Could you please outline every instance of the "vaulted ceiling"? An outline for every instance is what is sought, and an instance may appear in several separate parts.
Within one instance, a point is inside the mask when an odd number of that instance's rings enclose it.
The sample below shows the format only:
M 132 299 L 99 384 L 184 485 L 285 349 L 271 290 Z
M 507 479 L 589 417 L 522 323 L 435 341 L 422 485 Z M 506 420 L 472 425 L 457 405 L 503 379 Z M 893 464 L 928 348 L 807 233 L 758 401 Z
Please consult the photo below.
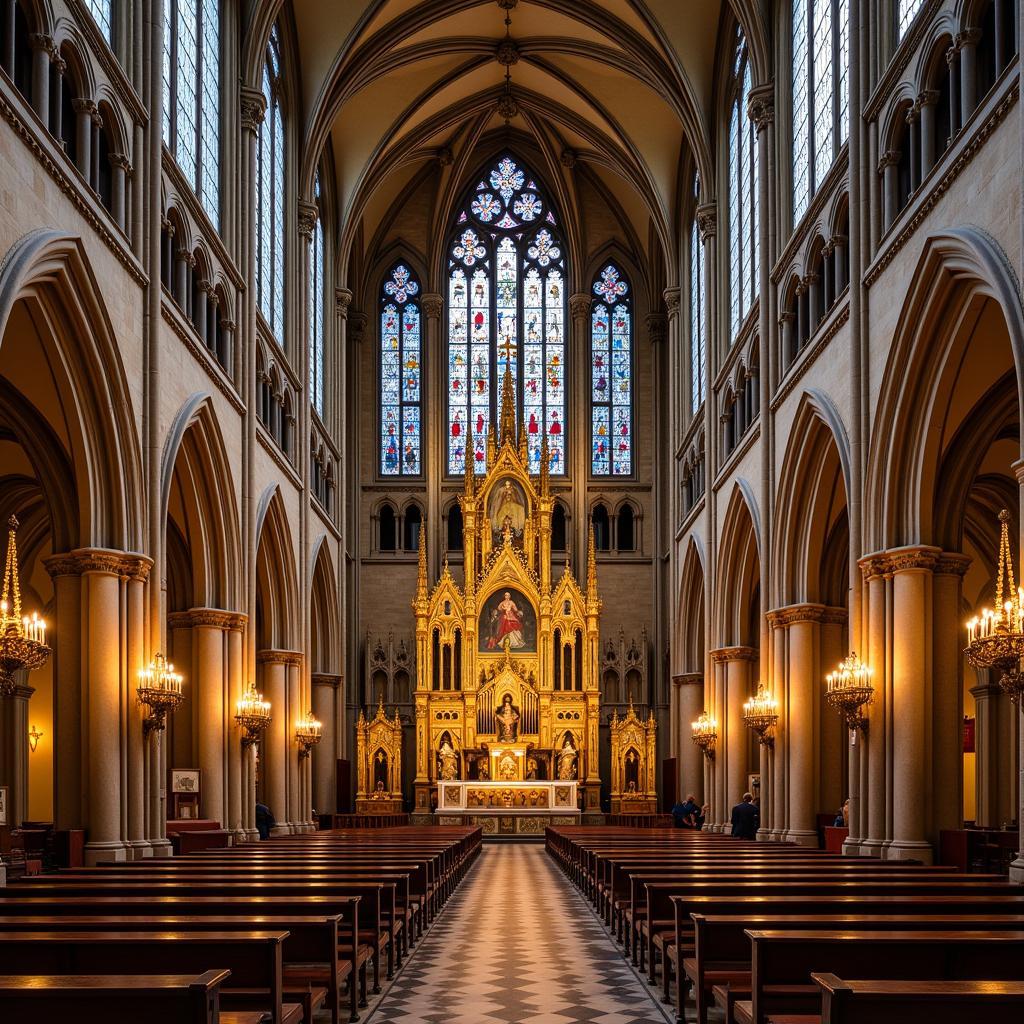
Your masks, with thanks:
M 446 217 L 478 166 L 480 150 L 499 137 L 527 140 L 537 155 L 536 167 L 571 213 L 575 185 L 572 167 L 585 168 L 602 192 L 615 198 L 617 212 L 641 247 L 656 246 L 664 263 L 671 268 L 677 249 L 681 199 L 693 168 L 708 169 L 708 126 L 714 91 L 714 66 L 722 3 L 718 0 L 347 0 L 293 0 L 295 43 L 300 67 L 305 193 L 321 152 L 330 152 L 336 178 L 334 189 L 342 231 L 339 253 L 344 264 L 357 235 L 365 243 L 376 236 L 402 194 L 428 168 L 441 168 L 435 203 L 438 221 Z M 255 35 L 274 18 L 281 3 L 254 3 L 252 27 Z M 510 71 L 514 114 L 498 107 L 504 93 L 506 68 Z M 506 13 L 512 21 L 506 44 Z

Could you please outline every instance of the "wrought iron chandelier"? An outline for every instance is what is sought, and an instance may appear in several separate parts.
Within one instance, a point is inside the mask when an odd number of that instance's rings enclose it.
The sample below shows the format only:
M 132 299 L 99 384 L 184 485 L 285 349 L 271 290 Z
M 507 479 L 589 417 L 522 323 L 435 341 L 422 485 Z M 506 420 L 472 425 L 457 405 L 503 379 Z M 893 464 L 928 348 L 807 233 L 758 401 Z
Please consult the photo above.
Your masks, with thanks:
M 250 683 L 243 696 L 236 703 L 235 721 L 243 731 L 243 746 L 248 746 L 257 742 L 272 720 L 271 704 L 263 699 L 263 695 L 257 691 L 254 683 Z
M 183 678 L 166 659 L 162 653 L 156 653 L 148 668 L 139 670 L 137 693 L 140 702 L 150 708 L 150 713 L 144 720 L 144 733 L 165 728 L 167 713 L 172 713 L 185 700 L 182 688 Z
M 1004 509 L 999 513 L 1000 537 L 995 605 L 993 609 L 986 608 L 977 616 L 967 623 L 968 644 L 965 652 L 970 663 L 975 668 L 991 670 L 999 674 L 998 685 L 1018 704 L 1024 688 L 1024 677 L 1021 672 L 1021 659 L 1024 654 L 1024 590 L 1016 586 L 1009 537 L 1009 511 Z
M 45 641 L 46 623 L 34 612 L 29 616 L 22 616 L 20 583 L 16 539 L 16 532 L 19 525 L 17 517 L 12 514 L 8 521 L 8 542 L 0 606 L 0 696 L 9 696 L 17 688 L 14 674 L 22 670 L 29 671 L 43 667 L 51 652 Z
M 851 732 L 859 728 L 865 730 L 867 721 L 861 710 L 873 701 L 874 688 L 871 682 L 872 669 L 860 660 L 854 651 L 849 656 L 840 663 L 836 671 L 826 676 L 826 700 L 829 706 L 840 713 Z
M 716 721 L 707 711 L 703 711 L 697 720 L 692 723 L 691 727 L 692 733 L 691 738 L 694 744 L 699 747 L 706 758 L 711 759 L 714 755 L 714 748 L 718 737 Z
M 322 740 L 322 723 L 314 717 L 311 710 L 296 725 L 295 736 L 300 748 L 300 757 L 308 757 L 312 748 Z
M 778 703 L 767 691 L 762 683 L 758 683 L 756 694 L 745 702 L 743 706 L 743 719 L 747 727 L 757 733 L 760 745 L 771 746 L 773 742 L 771 731 L 779 720 Z

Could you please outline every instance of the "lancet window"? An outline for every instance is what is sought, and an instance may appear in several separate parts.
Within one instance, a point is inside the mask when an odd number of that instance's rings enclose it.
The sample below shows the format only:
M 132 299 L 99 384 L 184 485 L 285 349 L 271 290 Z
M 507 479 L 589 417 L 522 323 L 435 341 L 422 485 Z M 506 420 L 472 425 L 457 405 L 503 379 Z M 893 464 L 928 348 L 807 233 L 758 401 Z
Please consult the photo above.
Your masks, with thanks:
M 591 288 L 596 298 L 591 313 L 592 457 L 592 472 L 595 476 L 630 475 L 633 469 L 632 378 L 633 373 L 632 342 L 632 301 L 630 287 L 617 266 L 608 263 L 599 273 Z
M 163 139 L 213 223 L 219 226 L 220 206 L 220 134 L 221 66 L 220 47 L 221 31 L 220 6 L 217 0 L 168 0 L 165 7 L 163 80 L 164 89 Z M 110 3 L 92 3 L 88 4 L 102 29 L 105 25 L 97 9 L 106 9 L 105 35 L 110 38 Z
M 266 111 L 260 130 L 257 151 L 257 241 L 256 264 L 257 290 L 260 310 L 277 343 L 284 343 L 284 252 L 285 136 L 282 110 L 283 84 L 280 38 L 275 24 L 269 39 L 264 66 L 263 83 Z
M 486 435 L 500 408 L 506 363 L 515 383 L 517 423 L 526 426 L 530 471 L 540 471 L 543 442 L 546 437 L 550 471 L 555 475 L 565 473 L 566 430 L 565 423 L 565 262 L 555 214 L 535 179 L 512 156 L 504 155 L 478 182 L 457 218 L 448 256 L 448 472 L 461 475 L 469 458 L 478 474 L 486 471 Z
M 112 0 L 86 0 L 85 5 L 93 17 L 106 40 L 110 42 L 112 38 L 113 22 Z
M 383 475 L 419 475 L 421 471 L 421 424 L 422 366 L 421 315 L 418 298 L 420 287 L 409 268 L 402 262 L 394 266 L 382 285 L 380 323 L 380 427 L 381 433 L 380 470 Z
M 706 383 L 706 305 L 704 248 L 696 215 L 693 217 L 690 233 L 689 301 L 690 323 L 690 387 L 691 413 L 695 414 L 704 402 Z M 700 192 L 697 185 L 694 192 Z
M 314 185 L 314 200 L 318 208 L 318 214 L 312 237 L 310 255 L 310 284 L 308 313 L 310 360 L 309 365 L 311 402 L 318 415 L 324 416 L 324 374 L 325 368 L 324 335 L 324 305 L 325 301 L 324 286 L 324 246 L 323 209 L 320 174 L 316 174 Z
M 755 129 L 748 113 L 748 102 L 752 84 L 750 63 L 745 39 L 741 31 L 737 30 L 731 70 L 731 99 L 729 126 L 729 215 L 731 335 L 735 338 L 756 298 L 759 243 L 758 170 Z

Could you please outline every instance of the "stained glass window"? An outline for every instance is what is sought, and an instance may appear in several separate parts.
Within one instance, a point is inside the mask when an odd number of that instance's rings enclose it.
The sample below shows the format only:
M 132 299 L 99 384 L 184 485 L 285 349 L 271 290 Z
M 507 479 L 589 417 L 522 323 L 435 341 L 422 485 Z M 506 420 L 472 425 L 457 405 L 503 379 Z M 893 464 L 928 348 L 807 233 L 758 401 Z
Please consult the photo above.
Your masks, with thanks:
M 113 17 L 112 12 L 112 0 L 86 0 L 86 5 L 108 43 L 112 40 Z
M 566 445 L 565 420 L 565 266 L 557 219 L 535 180 L 511 155 L 505 155 L 478 181 L 458 215 L 448 254 L 448 471 L 453 474 L 464 473 L 468 458 L 478 474 L 486 470 L 487 433 L 500 408 L 506 362 L 516 389 L 517 422 L 525 427 L 531 470 L 540 470 L 543 443 L 546 438 L 551 473 L 564 474 Z
M 310 394 L 313 407 L 322 418 L 324 411 L 324 257 L 323 211 L 320 176 L 317 172 L 314 185 L 314 197 L 319 211 L 311 242 L 309 306 L 308 310 L 310 355 L 309 371 L 310 375 Z
M 794 219 L 799 220 L 832 164 L 838 151 L 848 136 L 849 48 L 849 0 L 793 0 L 792 44 L 793 50 L 793 194 Z
M 592 472 L 594 476 L 629 475 L 633 470 L 632 375 L 632 302 L 630 288 L 618 267 L 609 263 L 599 273 L 592 286 L 595 297 L 591 312 L 591 332 Z
M 220 6 L 217 0 L 168 0 L 165 6 L 163 72 L 164 98 L 163 139 L 214 224 L 219 226 L 220 207 L 220 107 L 221 93 L 220 70 Z M 105 6 L 109 12 L 110 4 L 90 4 L 90 9 Z
M 419 475 L 421 471 L 421 420 L 422 364 L 421 315 L 418 298 L 420 287 L 407 266 L 401 262 L 393 268 L 383 284 L 381 294 L 380 345 L 380 419 L 381 441 L 380 470 L 383 475 Z
M 266 104 L 266 111 L 260 130 L 257 151 L 256 272 L 259 309 L 278 343 L 284 343 L 284 182 L 285 140 L 281 103 L 282 93 L 280 42 L 276 25 L 270 35 L 264 67 L 263 88 Z
M 912 23 L 917 13 L 923 4 L 923 0 L 898 0 L 897 9 L 897 34 L 899 39 L 902 39 Z
M 706 332 L 705 319 L 706 315 L 704 250 L 696 216 L 693 218 L 690 235 L 690 275 L 689 284 L 691 412 L 695 414 L 705 400 L 706 354 Z M 700 192 L 698 184 L 694 192 Z
M 732 95 L 729 126 L 729 215 L 731 334 L 735 338 L 757 296 L 757 275 L 759 244 L 758 176 L 757 144 L 754 125 L 748 115 L 748 103 L 751 87 L 751 71 L 745 39 L 738 30 L 732 69 Z

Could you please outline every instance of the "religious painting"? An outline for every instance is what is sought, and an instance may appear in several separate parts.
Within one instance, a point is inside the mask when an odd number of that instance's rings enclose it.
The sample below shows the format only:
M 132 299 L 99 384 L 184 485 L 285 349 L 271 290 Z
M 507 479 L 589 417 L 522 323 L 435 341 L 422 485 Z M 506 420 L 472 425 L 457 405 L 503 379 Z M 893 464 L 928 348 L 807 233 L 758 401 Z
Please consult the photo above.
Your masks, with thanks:
M 171 793 L 186 794 L 198 793 L 200 788 L 200 769 L 171 769 Z
M 487 599 L 481 612 L 479 627 L 479 649 L 481 653 L 500 652 L 507 644 L 511 651 L 525 653 L 537 653 L 537 629 L 536 614 L 530 601 L 517 588 L 499 589 Z
M 506 527 L 510 530 L 512 539 L 521 541 L 527 518 L 527 501 L 521 485 L 512 479 L 505 479 L 496 486 L 490 495 L 488 516 L 491 526 L 495 545 L 501 544 Z

